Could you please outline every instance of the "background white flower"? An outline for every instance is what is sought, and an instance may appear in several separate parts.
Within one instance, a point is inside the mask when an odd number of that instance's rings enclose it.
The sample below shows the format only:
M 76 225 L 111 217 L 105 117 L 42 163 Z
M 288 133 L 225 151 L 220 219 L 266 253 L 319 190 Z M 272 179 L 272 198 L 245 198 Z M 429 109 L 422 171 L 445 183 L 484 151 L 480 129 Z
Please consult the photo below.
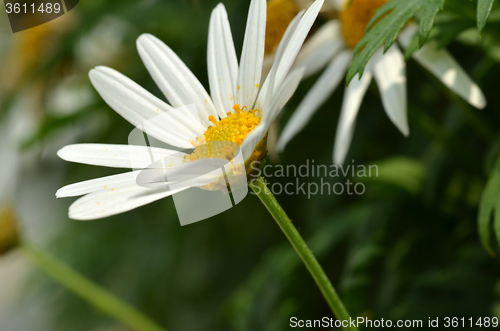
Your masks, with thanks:
M 346 20 L 337 19 L 327 22 L 305 43 L 296 61 L 296 66 L 306 66 L 305 78 L 325 68 L 325 70 L 297 108 L 285 127 L 278 141 L 278 150 L 282 151 L 291 139 L 304 128 L 315 112 L 327 99 L 343 80 L 353 54 L 352 49 L 363 35 L 355 36 L 356 32 L 363 32 L 374 10 L 386 1 L 357 0 L 352 2 L 350 10 L 356 6 L 367 7 L 359 9 L 365 17 L 359 17 L 359 23 L 351 21 L 357 17 L 349 17 L 350 23 L 355 25 L 345 28 Z M 399 45 L 395 44 L 383 55 L 383 49 L 379 49 L 370 60 L 361 79 L 357 74 L 346 89 L 335 138 L 333 162 L 337 164 L 343 164 L 352 139 L 357 114 L 365 94 L 373 77 L 377 83 L 384 108 L 389 118 L 405 137 L 409 135 L 407 115 L 406 65 L 400 46 L 407 48 L 418 29 L 416 23 L 410 23 L 401 33 L 398 39 Z M 479 88 L 445 49 L 438 49 L 436 42 L 429 42 L 413 54 L 413 58 L 449 88 L 476 108 L 484 108 L 486 104 L 485 97 Z M 345 1 L 341 1 L 338 10 L 344 11 Z

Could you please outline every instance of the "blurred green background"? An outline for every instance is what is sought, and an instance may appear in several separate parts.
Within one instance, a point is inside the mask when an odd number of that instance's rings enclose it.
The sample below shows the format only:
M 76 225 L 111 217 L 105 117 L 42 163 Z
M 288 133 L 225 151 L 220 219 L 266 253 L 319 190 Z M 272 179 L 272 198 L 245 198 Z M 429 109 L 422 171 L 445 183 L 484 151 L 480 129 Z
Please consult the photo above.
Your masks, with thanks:
M 67 209 L 74 199 L 55 200 L 55 191 L 63 185 L 117 173 L 114 169 L 71 164 L 58 159 L 55 152 L 65 145 L 78 142 L 125 143 L 133 127 L 104 103 L 90 84 L 87 74 L 92 67 L 105 64 L 118 70 L 163 99 L 136 52 L 135 39 L 142 33 L 152 33 L 169 45 L 208 88 L 206 64 L 207 33 L 210 13 L 218 1 L 103 1 L 85 0 L 63 17 L 34 29 L 12 34 L 3 13 L 0 38 L 0 137 L 2 173 L 0 189 L 0 206 L 14 210 L 25 237 L 134 306 L 169 330 L 289 330 L 289 318 L 314 319 L 332 314 L 310 276 L 263 205 L 252 194 L 235 207 L 208 220 L 180 227 L 171 197 L 124 214 L 97 221 L 79 222 L 67 218 Z M 499 57 L 500 21 L 492 18 L 481 40 L 477 37 L 474 14 L 464 15 L 474 2 L 446 8 L 449 15 L 455 12 L 457 24 L 442 23 L 442 40 L 453 40 L 447 47 L 485 93 L 488 103 L 486 110 L 475 110 L 454 96 L 410 59 L 407 67 L 411 137 L 405 139 L 387 118 L 374 83 L 363 101 L 349 158 L 357 164 L 379 164 L 380 177 L 365 180 L 366 192 L 363 196 L 339 195 L 294 196 L 278 195 L 278 199 L 318 258 L 352 315 L 381 319 L 420 319 L 452 317 L 500 317 L 500 260 L 488 254 L 479 242 L 477 227 L 478 204 L 500 150 Z M 0 258 L 0 331 L 127 330 L 30 266 L 17 251 Z M 280 156 L 279 163 L 301 165 L 310 160 L 330 166 L 334 136 L 344 88 L 334 94 Z M 241 49 L 249 1 L 225 1 L 238 55 Z M 305 80 L 283 112 L 282 126 L 318 76 Z M 284 183 L 294 179 L 272 177 L 268 181 Z M 320 16 L 313 31 L 326 20 Z M 332 183 L 346 178 L 329 178 Z

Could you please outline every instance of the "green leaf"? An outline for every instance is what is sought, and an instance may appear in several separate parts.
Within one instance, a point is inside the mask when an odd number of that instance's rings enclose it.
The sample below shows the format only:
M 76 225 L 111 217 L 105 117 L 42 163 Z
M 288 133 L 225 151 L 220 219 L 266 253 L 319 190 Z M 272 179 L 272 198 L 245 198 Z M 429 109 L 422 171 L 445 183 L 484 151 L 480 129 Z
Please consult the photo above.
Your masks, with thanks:
M 454 40 L 464 31 L 470 28 L 473 28 L 476 22 L 468 19 L 455 19 L 449 21 L 436 24 L 430 39 L 437 39 L 437 48 L 444 48 Z
M 437 48 L 440 49 L 445 47 L 458 37 L 458 35 L 464 31 L 475 26 L 476 22 L 474 20 L 459 18 L 454 18 L 452 19 L 447 19 L 440 22 L 435 22 L 432 31 L 427 38 L 425 42 L 428 42 L 435 39 Z M 404 52 L 405 60 L 407 60 L 420 48 L 419 41 L 420 37 L 417 33 L 412 39 L 410 43 L 406 48 Z M 473 35 L 477 36 L 476 34 Z
M 354 51 L 354 59 L 347 74 L 347 83 L 349 83 L 356 74 L 362 75 L 366 65 L 378 48 L 384 44 L 384 53 L 392 46 L 401 30 L 403 29 L 407 22 L 423 9 L 422 15 L 420 16 L 421 24 L 419 34 L 420 48 L 427 39 L 430 31 L 434 23 L 435 16 L 443 7 L 445 0 L 390 0 L 376 11 L 374 16 L 368 25 L 366 34 L 358 44 Z
M 477 25 L 479 32 L 479 34 L 481 34 L 485 26 L 491 10 L 494 0 L 478 0 L 477 11 Z
M 495 208 L 494 213 L 494 220 L 493 227 L 495 232 L 495 236 L 498 242 L 500 243 L 500 199 L 498 187 L 497 185 L 497 192 L 496 197 L 494 203 L 495 203 L 494 208 Z M 496 185 L 500 184 L 500 180 L 496 178 Z M 489 253 L 492 254 L 492 252 Z
M 495 254 L 490 242 L 491 232 L 491 224 L 492 214 L 494 214 L 494 228 L 497 239 L 500 243 L 500 158 L 499 158 L 494 168 L 491 176 L 483 192 L 479 206 L 478 223 L 478 229 L 480 240 L 483 246 L 491 255 L 495 255 Z
M 430 32 L 434 24 L 435 18 L 438 12 L 442 10 L 444 5 L 445 0 L 435 0 L 433 1 L 427 1 L 426 5 L 425 5 L 423 10 L 423 14 L 419 22 L 419 47 L 422 47 L 428 39 Z
M 388 184 L 406 191 L 412 194 L 416 194 L 422 191 L 423 185 L 427 170 L 422 162 L 405 156 L 395 156 L 372 163 L 377 166 L 376 176 L 361 178 L 359 179 L 364 181 L 383 183 Z
M 495 201 L 497 197 L 500 180 L 500 176 L 494 175 L 490 180 L 487 185 L 482 194 L 481 201 L 479 206 L 478 223 L 478 231 L 481 242 L 485 250 L 487 251 L 492 255 L 494 255 L 494 251 L 490 244 L 491 228 L 491 217 L 493 212 L 495 208 Z M 495 217 L 496 220 L 499 216 L 497 210 Z

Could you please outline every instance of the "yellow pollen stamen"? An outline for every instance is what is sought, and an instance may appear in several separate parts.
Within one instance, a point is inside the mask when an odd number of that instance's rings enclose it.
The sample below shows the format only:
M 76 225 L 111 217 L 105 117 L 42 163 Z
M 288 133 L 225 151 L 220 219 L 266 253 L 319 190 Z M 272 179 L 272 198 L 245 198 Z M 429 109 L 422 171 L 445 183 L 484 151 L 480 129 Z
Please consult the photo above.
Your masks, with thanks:
M 341 12 L 339 16 L 341 23 L 343 36 L 346 43 L 349 48 L 354 49 L 364 35 L 368 24 L 374 15 L 375 10 L 379 8 L 389 0 L 353 0 L 350 4 L 347 0 L 345 7 Z
M 243 139 L 251 131 L 260 123 L 260 118 L 256 116 L 253 110 L 246 111 L 242 110 L 238 107 L 235 107 L 236 113 L 220 120 L 216 125 L 208 128 L 204 135 L 207 142 L 216 141 L 223 141 L 236 142 Z
M 208 118 L 210 122 L 211 122 L 216 125 L 218 124 L 218 122 L 216 118 L 212 115 L 211 114 Z
M 197 138 L 197 142 L 190 140 L 191 144 L 196 147 L 194 152 L 185 158 L 192 160 L 209 157 L 217 157 L 221 158 L 232 159 L 236 150 L 236 144 L 230 154 L 228 151 L 228 145 L 219 143 L 213 145 L 213 142 L 222 142 L 233 143 L 241 145 L 246 136 L 254 129 L 258 126 L 261 120 L 257 109 L 245 111 L 246 106 L 241 109 L 239 105 L 235 104 L 233 108 L 236 111 L 231 116 L 229 112 L 227 117 L 223 118 L 218 121 L 211 115 L 208 119 L 216 125 L 208 127 L 205 133 L 201 137 Z
M 233 107 L 234 111 L 235 109 L 236 114 L 239 114 L 241 111 L 239 104 L 235 104 Z M 244 106 L 243 108 L 245 108 Z

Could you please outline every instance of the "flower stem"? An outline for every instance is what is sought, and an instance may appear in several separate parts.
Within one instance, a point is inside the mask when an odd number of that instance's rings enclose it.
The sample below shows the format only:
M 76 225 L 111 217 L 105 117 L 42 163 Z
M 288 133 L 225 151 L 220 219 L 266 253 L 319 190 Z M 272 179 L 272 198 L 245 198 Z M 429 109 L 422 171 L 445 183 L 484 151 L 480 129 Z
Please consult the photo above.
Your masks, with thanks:
M 351 327 L 349 322 L 351 318 L 343 303 L 322 268 L 309 248 L 276 199 L 266 185 L 261 176 L 251 182 L 250 186 L 255 193 L 266 207 L 288 239 L 295 250 L 302 260 L 312 276 L 334 314 L 339 320 L 348 322 L 342 323 L 345 330 L 359 330 L 355 327 Z
M 60 284 L 104 313 L 114 318 L 119 321 L 124 325 L 134 330 L 141 331 L 166 331 L 164 329 L 137 310 L 128 304 L 122 301 L 114 295 L 97 285 L 62 262 L 54 257 L 33 246 L 26 243 L 21 243 L 18 248 L 32 263 L 42 271 Z

